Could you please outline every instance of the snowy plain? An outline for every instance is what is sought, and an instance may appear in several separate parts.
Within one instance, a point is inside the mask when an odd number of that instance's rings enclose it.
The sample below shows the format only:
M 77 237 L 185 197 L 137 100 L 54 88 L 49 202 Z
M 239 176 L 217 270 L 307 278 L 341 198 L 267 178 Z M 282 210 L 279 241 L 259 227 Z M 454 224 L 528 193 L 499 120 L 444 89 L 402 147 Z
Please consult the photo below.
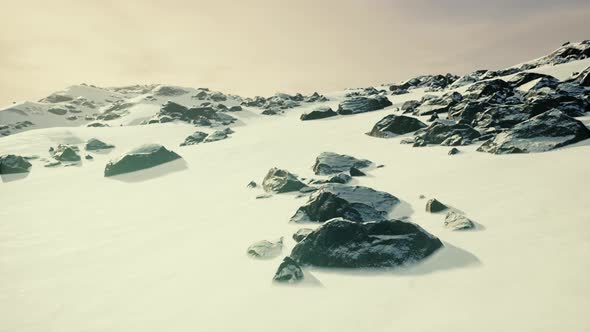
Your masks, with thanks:
M 590 169 L 590 142 L 585 141 L 554 151 L 534 154 L 494 155 L 475 151 L 478 145 L 462 147 L 460 155 L 448 156 L 448 147 L 415 148 L 398 143 L 404 136 L 383 140 L 365 135 L 377 121 L 406 100 L 419 98 L 425 92 L 417 90 L 409 94 L 389 97 L 394 105 L 381 111 L 302 122 L 298 116 L 316 105 L 295 108 L 280 116 L 265 116 L 253 108 L 232 114 L 240 119 L 231 138 L 217 142 L 184 147 L 178 146 L 196 127 L 177 123 L 97 128 L 57 127 L 32 130 L 0 138 L 0 153 L 47 156 L 47 149 L 60 143 L 81 144 L 94 136 L 117 147 L 77 166 L 46 169 L 36 160 L 29 176 L 0 184 L 0 331 L 342 331 L 590 331 L 590 285 L 587 278 L 590 272 L 590 215 L 587 192 Z M 302 177 L 314 177 L 311 167 L 317 155 L 326 150 L 368 159 L 386 167 L 370 169 L 367 177 L 355 178 L 354 183 L 391 193 L 404 202 L 392 212 L 392 217 L 407 217 L 444 241 L 445 247 L 422 263 L 404 269 L 361 271 L 309 268 L 305 270 L 318 280 L 294 287 L 275 285 L 270 281 L 281 260 L 294 244 L 290 237 L 300 226 L 287 221 L 307 199 L 284 193 L 267 199 L 255 199 L 263 190 L 245 188 L 251 180 L 260 182 L 270 167 L 282 167 Z M 113 178 L 103 178 L 104 165 L 111 159 L 144 143 L 160 143 L 181 155 L 183 159 L 144 171 Z M 424 212 L 426 201 L 418 196 L 434 197 L 464 212 L 479 225 L 475 231 L 453 232 L 443 228 L 444 215 Z M 246 248 L 256 240 L 286 238 L 284 255 L 273 260 L 253 260 L 246 256 Z M 590 60 L 534 69 L 564 79 L 590 65 Z M 119 119 L 132 125 L 155 109 L 152 105 L 139 105 L 139 113 Z M 325 93 L 330 100 L 325 104 L 335 108 L 346 92 Z M 590 126 L 590 117 L 579 118 Z

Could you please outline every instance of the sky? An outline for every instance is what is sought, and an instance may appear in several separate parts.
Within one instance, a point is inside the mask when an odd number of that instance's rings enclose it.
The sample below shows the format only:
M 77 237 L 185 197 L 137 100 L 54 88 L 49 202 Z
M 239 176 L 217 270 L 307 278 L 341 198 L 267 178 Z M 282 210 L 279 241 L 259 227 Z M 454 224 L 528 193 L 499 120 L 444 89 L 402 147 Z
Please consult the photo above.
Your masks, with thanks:
M 420 74 L 448 73 L 462 74 L 478 69 L 499 69 L 545 55 L 567 41 L 590 39 L 590 0 L 488 0 L 299 0 L 51 0 L 0 0 L 0 105 L 8 105 L 15 101 L 36 100 L 70 85 L 84 83 L 106 86 L 160 83 L 194 87 L 205 87 L 245 96 L 270 95 L 276 92 L 298 92 L 329 91 L 401 81 Z

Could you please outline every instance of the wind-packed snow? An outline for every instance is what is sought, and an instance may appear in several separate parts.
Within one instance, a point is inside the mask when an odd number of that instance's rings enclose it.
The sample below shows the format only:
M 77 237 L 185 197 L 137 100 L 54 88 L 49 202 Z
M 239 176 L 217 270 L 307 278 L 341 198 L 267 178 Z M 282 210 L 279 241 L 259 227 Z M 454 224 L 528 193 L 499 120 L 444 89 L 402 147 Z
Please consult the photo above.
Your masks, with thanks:
M 265 116 L 250 108 L 231 114 L 239 119 L 231 139 L 179 148 L 179 144 L 196 129 L 193 125 L 178 123 L 135 125 L 157 112 L 163 100 L 151 103 L 141 99 L 110 127 L 90 128 L 82 126 L 54 127 L 49 115 L 39 115 L 39 128 L 0 138 L 0 154 L 36 155 L 49 158 L 48 148 L 60 143 L 81 145 L 92 137 L 116 146 L 112 150 L 93 154 L 94 160 L 83 160 L 81 166 L 46 168 L 36 159 L 28 176 L 6 177 L 0 185 L 0 331 L 61 332 L 112 331 L 298 331 L 454 331 L 589 331 L 590 215 L 588 208 L 589 141 L 584 141 L 562 149 L 538 154 L 494 155 L 475 151 L 478 145 L 460 147 L 462 154 L 448 156 L 449 147 L 414 148 L 399 143 L 406 135 L 384 140 L 364 135 L 374 124 L 406 100 L 420 99 L 425 91 L 416 89 L 405 95 L 388 96 L 395 105 L 379 111 L 301 122 L 298 116 L 318 105 L 311 104 L 286 111 L 282 116 Z M 445 247 L 424 262 L 408 268 L 394 270 L 358 271 L 311 268 L 304 271 L 318 280 L 313 287 L 279 287 L 270 282 L 278 266 L 294 245 L 291 235 L 302 226 L 287 221 L 308 198 L 283 193 L 267 199 L 255 199 L 263 190 L 245 187 L 252 179 L 259 183 L 270 167 L 280 167 L 306 178 L 317 178 L 311 168 L 317 155 L 326 150 L 370 160 L 384 168 L 372 168 L 366 177 L 354 178 L 352 183 L 391 193 L 401 200 L 394 216 L 407 218 L 443 240 Z M 183 158 L 152 169 L 112 178 L 102 176 L 106 162 L 140 145 L 160 143 Z M 419 195 L 440 200 L 467 214 L 477 227 L 475 231 L 453 232 L 444 228 L 444 214 L 425 213 L 426 200 Z M 285 237 L 283 254 L 272 260 L 251 260 L 245 251 L 253 242 Z M 535 69 L 562 79 L 589 66 L 588 59 L 562 65 Z M 331 100 L 324 104 L 336 109 L 345 92 L 324 94 Z M 589 117 L 579 119 L 590 125 Z

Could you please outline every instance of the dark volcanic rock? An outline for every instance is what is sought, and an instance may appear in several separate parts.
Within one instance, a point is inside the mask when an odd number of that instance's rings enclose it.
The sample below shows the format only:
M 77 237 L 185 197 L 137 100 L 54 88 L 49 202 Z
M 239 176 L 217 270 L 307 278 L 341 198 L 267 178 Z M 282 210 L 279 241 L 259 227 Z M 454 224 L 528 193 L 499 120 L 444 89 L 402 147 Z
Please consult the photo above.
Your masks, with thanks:
M 391 101 L 387 97 L 380 95 L 375 95 L 368 97 L 353 97 L 345 100 L 340 103 L 338 110 L 338 114 L 344 115 L 355 114 L 379 110 L 392 105 Z
M 87 127 L 109 127 L 109 125 L 104 123 L 98 122 L 95 122 L 87 124 Z
M 299 242 L 302 240 L 314 230 L 310 228 L 300 228 L 300 229 L 296 231 L 297 232 L 293 234 L 293 238 L 295 242 Z
M 247 186 L 247 188 L 256 188 L 258 186 L 256 182 L 254 181 L 250 181 Z
M 228 138 L 228 132 L 224 130 L 218 130 L 208 135 L 203 142 L 206 143 L 214 142 L 222 140 Z
M 339 184 L 325 184 L 317 191 L 312 194 L 308 202 L 299 208 L 295 214 L 290 220 L 294 222 L 324 222 L 330 219 L 340 217 L 359 222 L 365 221 L 384 220 L 395 205 L 399 203 L 399 200 L 391 194 L 374 190 L 370 188 L 358 186 L 350 186 Z
M 25 173 L 29 172 L 29 168 L 33 165 L 27 161 L 24 157 L 11 154 L 0 156 L 0 174 L 8 174 Z
M 441 241 L 415 224 L 397 220 L 388 220 L 360 223 L 337 218 L 327 222 L 307 236 L 293 248 L 291 256 L 298 264 L 325 267 L 356 268 L 368 268 L 397 267 L 417 262 L 429 256 L 444 245 Z
M 461 124 L 451 124 L 439 122 L 435 122 L 416 135 L 415 142 L 420 146 L 424 146 L 427 144 L 438 144 L 447 146 L 466 145 L 471 143 L 471 141 L 480 137 L 480 133 L 469 125 Z
M 416 131 L 427 126 L 419 120 L 415 118 L 406 116 L 400 116 L 391 114 L 378 121 L 367 135 L 384 138 L 389 137 L 397 135 L 401 135 Z
M 435 213 L 443 211 L 449 208 L 447 206 L 436 199 L 431 199 L 427 202 L 426 207 L 426 211 L 431 213 Z
M 48 112 L 57 115 L 63 115 L 67 114 L 68 111 L 66 109 L 60 108 L 54 108 L 56 107 L 48 109 Z
M 349 174 L 353 177 L 357 177 L 366 176 L 366 174 L 355 167 L 351 167 L 349 171 Z
M 581 122 L 564 114 L 558 110 L 552 110 L 534 117 L 515 126 L 511 129 L 505 132 L 500 133 L 493 139 L 486 141 L 483 145 L 478 148 L 478 151 L 498 154 L 519 153 L 542 152 L 550 150 L 581 141 L 590 138 L 590 130 Z
M 556 83 L 558 82 L 558 80 L 552 76 L 533 72 L 522 72 L 517 74 L 507 82 L 514 87 L 518 87 L 528 83 L 534 80 L 541 79 L 541 78 L 546 80 L 547 81 L 552 81 Z
M 53 158 L 59 161 L 64 162 L 76 162 L 82 160 L 78 152 L 79 151 L 78 147 L 71 145 L 67 145 L 59 144 L 58 147 L 50 152 Z
M 463 99 L 462 95 L 456 92 L 451 92 L 439 97 L 427 95 L 422 98 L 420 105 L 415 108 L 415 114 L 420 115 L 431 115 L 435 113 L 443 113 L 448 112 L 451 107 L 455 105 Z
M 337 113 L 333 111 L 330 107 L 319 107 L 308 113 L 303 113 L 300 118 L 303 121 L 310 120 L 321 119 L 338 115 Z
M 161 145 L 155 144 L 147 144 L 132 150 L 109 162 L 106 166 L 104 172 L 104 176 L 108 177 L 126 173 L 133 172 L 157 166 L 180 158 L 182 157 Z
M 461 214 L 452 211 L 448 212 L 445 218 L 444 225 L 447 228 L 453 230 L 464 230 L 471 229 L 475 228 L 475 224 L 471 220 L 465 216 Z
M 274 276 L 273 279 L 274 282 L 283 283 L 294 283 L 302 281 L 304 278 L 304 274 L 301 268 L 298 263 L 289 257 L 285 257 Z
M 308 186 L 300 181 L 297 176 L 285 170 L 280 169 L 276 168 L 271 168 L 265 177 L 262 183 L 264 190 L 268 192 L 279 193 L 283 193 L 297 191 Z
M 420 101 L 414 100 L 410 100 L 405 102 L 404 102 L 401 107 L 402 113 L 414 113 L 415 109 L 420 105 Z
M 372 163 L 371 161 L 362 159 L 358 159 L 351 156 L 345 155 L 341 155 L 336 153 L 330 152 L 322 152 L 316 159 L 316 161 L 313 167 L 314 173 L 317 175 L 327 175 L 349 171 L 351 167 L 355 167 L 359 169 L 369 167 Z
M 204 132 L 198 131 L 195 132 L 187 137 L 186 137 L 184 142 L 179 145 L 182 146 L 186 146 L 198 144 L 204 141 L 208 134 Z
M 339 173 L 329 178 L 326 182 L 327 183 L 334 183 L 345 184 L 351 181 L 352 179 L 353 178 L 349 175 L 345 173 Z
M 114 148 L 114 145 L 108 144 L 95 138 L 90 138 L 87 142 L 85 146 L 85 150 L 90 151 L 94 150 L 98 150 L 109 149 Z
M 459 153 L 460 153 L 460 149 L 459 151 L 457 148 L 453 148 L 449 150 L 448 155 L 455 155 Z
M 247 250 L 247 254 L 255 258 L 259 258 L 268 259 L 276 257 L 282 253 L 283 243 L 283 239 L 282 237 L 277 241 L 275 242 L 264 240 L 257 242 L 251 245 Z

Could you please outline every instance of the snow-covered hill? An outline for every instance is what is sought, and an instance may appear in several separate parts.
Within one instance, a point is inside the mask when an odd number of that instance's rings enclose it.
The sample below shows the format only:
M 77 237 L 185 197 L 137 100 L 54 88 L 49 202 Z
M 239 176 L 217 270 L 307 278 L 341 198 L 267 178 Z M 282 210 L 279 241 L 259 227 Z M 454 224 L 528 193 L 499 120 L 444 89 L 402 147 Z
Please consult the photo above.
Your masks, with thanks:
M 393 331 L 589 331 L 590 287 L 587 282 L 590 227 L 586 195 L 590 141 L 585 135 L 590 124 L 588 87 L 590 59 L 577 59 L 565 63 L 540 60 L 523 75 L 518 73 L 476 79 L 454 86 L 445 78 L 445 87 L 421 77 L 419 86 L 356 89 L 307 96 L 278 94 L 268 98 L 244 98 L 212 91 L 164 85 L 100 88 L 84 85 L 71 87 L 39 101 L 17 104 L 0 111 L 4 137 L 0 138 L 0 155 L 24 156 L 30 172 L 1 175 L 0 192 L 0 331 Z M 330 176 L 318 171 L 316 159 L 323 152 L 334 152 L 372 161 L 371 165 L 356 164 L 366 176 L 354 176 L 346 186 L 362 186 L 395 196 L 396 201 L 383 194 L 363 207 L 333 199 L 330 204 L 344 204 L 351 219 L 375 216 L 413 222 L 442 241 L 443 247 L 416 263 L 384 269 L 329 268 L 303 264 L 304 282 L 284 286 L 271 282 L 282 260 L 298 245 L 292 235 L 302 227 L 321 230 L 323 223 L 298 223 L 295 212 L 318 197 Z M 140 171 L 105 177 L 105 168 L 144 144 L 161 144 L 182 158 Z M 473 222 L 474 229 L 458 232 L 445 225 L 446 213 L 426 212 L 427 201 L 434 197 Z M 252 259 L 246 251 L 254 242 L 284 238 L 280 255 L 266 259 Z M 279 193 L 264 190 L 284 185 L 281 178 L 263 180 L 273 166 L 291 172 L 295 192 Z M 387 256 L 382 247 L 405 236 L 388 234 L 372 238 L 380 245 L 369 248 Z M 357 188 L 339 197 L 345 200 L 364 200 L 374 192 Z M 92 137 L 115 147 L 95 150 L 86 144 Z M 306 218 L 313 221 L 315 210 L 308 209 Z M 448 155 L 452 144 L 460 153 Z M 354 249 L 349 259 L 357 260 Z

